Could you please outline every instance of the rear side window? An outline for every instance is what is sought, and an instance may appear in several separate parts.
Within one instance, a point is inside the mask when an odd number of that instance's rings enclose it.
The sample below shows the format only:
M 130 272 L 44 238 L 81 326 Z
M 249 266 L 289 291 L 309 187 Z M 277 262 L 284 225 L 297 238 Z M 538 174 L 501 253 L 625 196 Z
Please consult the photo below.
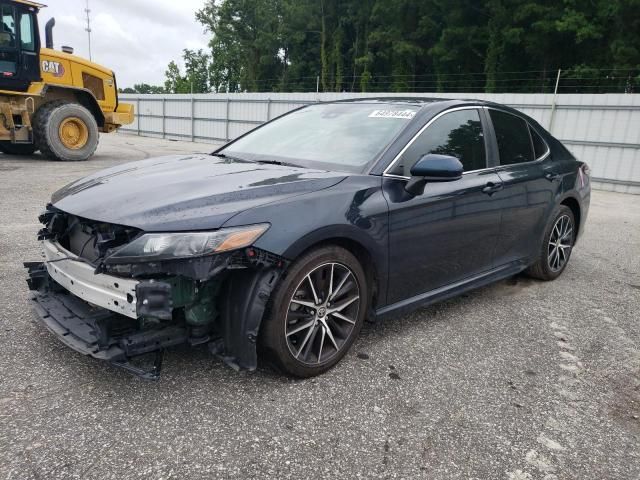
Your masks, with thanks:
M 444 115 L 436 120 L 425 130 L 420 134 L 400 157 L 400 161 L 387 173 L 403 176 L 410 176 L 411 167 L 424 155 L 431 153 L 454 156 L 460 160 L 463 165 L 465 171 L 477 170 L 486 168 L 485 146 L 482 126 L 478 110 L 474 109 L 466 109 L 451 112 Z
M 535 130 L 529 126 L 531 137 L 533 144 L 535 159 L 538 159 L 545 155 L 548 151 L 548 148 L 546 144 L 539 134 Z
M 508 165 L 532 161 L 534 159 L 533 154 L 532 142 L 530 137 L 528 124 L 518 116 L 496 110 L 490 109 L 489 112 L 493 124 L 499 151 L 501 165 Z

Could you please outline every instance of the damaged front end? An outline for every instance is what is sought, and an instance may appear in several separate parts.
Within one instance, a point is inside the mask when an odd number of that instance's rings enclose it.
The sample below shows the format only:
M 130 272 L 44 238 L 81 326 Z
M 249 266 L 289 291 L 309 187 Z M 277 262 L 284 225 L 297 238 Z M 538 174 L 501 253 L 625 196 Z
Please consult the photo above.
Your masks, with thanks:
M 197 345 L 206 343 L 213 352 L 234 368 L 255 369 L 257 361 L 256 344 L 259 327 L 271 292 L 286 264 L 285 259 L 254 247 L 252 243 L 269 227 L 265 224 L 210 232 L 175 233 L 146 233 L 134 228 L 98 222 L 70 215 L 49 205 L 39 219 L 45 226 L 39 233 L 39 239 L 43 241 L 45 261 L 24 263 L 29 273 L 28 282 L 41 322 L 67 345 L 80 353 L 104 360 L 146 378 L 157 378 L 160 372 L 162 353 L 165 348 L 181 344 Z M 153 368 L 145 369 L 135 366 L 131 359 L 156 352 Z

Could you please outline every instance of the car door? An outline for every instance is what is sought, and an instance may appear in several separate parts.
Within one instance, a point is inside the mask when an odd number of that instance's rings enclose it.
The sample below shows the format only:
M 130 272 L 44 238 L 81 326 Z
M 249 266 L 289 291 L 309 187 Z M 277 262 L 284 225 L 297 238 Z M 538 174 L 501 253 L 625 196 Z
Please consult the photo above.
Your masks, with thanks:
M 549 206 L 554 198 L 554 192 L 559 186 L 559 179 L 550 167 L 549 148 L 540 136 L 525 119 L 513 113 L 489 107 L 487 111 L 495 137 L 496 147 L 492 151 L 496 155 L 497 171 L 504 188 L 493 196 L 500 204 L 502 218 L 500 232 L 496 247 L 496 267 L 518 261 L 526 262 L 529 257 L 537 252 L 540 242 L 540 237 L 546 223 L 546 217 Z
M 494 246 L 499 232 L 500 212 L 492 194 L 500 188 L 500 178 L 487 163 L 488 156 L 483 124 L 483 114 L 479 108 L 462 107 L 441 113 L 429 122 L 407 145 L 385 171 L 383 178 L 383 191 L 389 204 L 389 282 L 387 302 L 391 304 L 453 283 L 492 268 Z M 455 156 L 463 163 L 464 173 L 460 180 L 442 183 L 427 183 L 423 195 L 411 196 L 404 189 L 410 175 L 411 165 L 428 152 Z

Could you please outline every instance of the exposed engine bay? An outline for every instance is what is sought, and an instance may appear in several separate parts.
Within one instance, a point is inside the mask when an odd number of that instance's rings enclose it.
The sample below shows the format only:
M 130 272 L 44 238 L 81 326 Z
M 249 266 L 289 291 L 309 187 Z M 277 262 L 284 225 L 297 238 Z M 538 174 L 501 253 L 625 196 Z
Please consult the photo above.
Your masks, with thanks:
M 143 236 L 144 232 L 135 228 L 99 222 L 74 216 L 48 205 L 46 211 L 38 218 L 44 226 L 37 235 L 44 245 L 45 261 L 24 263 L 29 272 L 28 282 L 42 322 L 66 344 L 81 353 L 105 360 L 144 378 L 159 378 L 163 349 L 180 344 L 198 345 L 207 343 L 210 350 L 234 368 L 256 369 L 256 344 L 259 327 L 272 290 L 288 262 L 282 258 L 252 246 L 199 256 L 171 259 L 117 258 L 117 254 Z M 148 369 L 135 366 L 131 359 L 154 351 L 156 355 L 153 366 Z

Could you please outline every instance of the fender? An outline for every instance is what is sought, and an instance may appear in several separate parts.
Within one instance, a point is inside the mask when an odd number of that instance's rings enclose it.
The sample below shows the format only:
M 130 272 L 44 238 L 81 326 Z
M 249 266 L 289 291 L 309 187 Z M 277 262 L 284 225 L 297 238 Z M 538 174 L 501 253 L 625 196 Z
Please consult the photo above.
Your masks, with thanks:
M 105 122 L 105 118 L 96 98 L 90 90 L 84 88 L 71 86 L 46 84 L 40 95 L 44 97 L 49 90 L 55 91 L 58 90 L 65 93 L 70 93 L 78 98 L 80 104 L 89 110 L 93 115 L 99 127 L 103 127 Z
M 577 232 L 574 243 L 575 245 L 582 234 L 588 211 L 590 196 L 584 197 L 582 193 L 575 188 L 564 193 L 558 197 L 556 205 L 560 205 L 568 200 L 573 200 L 577 204 L 579 216 L 577 220 Z
M 388 270 L 388 244 L 377 242 L 363 230 L 351 224 L 337 224 L 323 227 L 307 234 L 297 240 L 286 249 L 283 256 L 289 260 L 295 259 L 305 251 L 319 244 L 326 243 L 344 243 L 347 247 L 356 246 L 360 252 L 351 252 L 357 255 L 361 252 L 366 253 L 373 269 L 372 273 L 376 284 L 377 300 L 378 305 L 386 303 Z

